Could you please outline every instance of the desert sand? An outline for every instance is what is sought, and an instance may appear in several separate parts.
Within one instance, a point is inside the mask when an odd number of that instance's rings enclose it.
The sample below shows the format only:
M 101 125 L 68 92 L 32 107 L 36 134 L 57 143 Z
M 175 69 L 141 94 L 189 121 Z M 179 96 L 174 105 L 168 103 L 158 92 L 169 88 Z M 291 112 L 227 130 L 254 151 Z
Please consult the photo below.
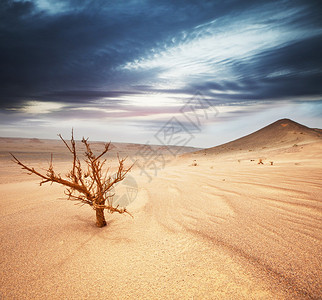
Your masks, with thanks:
M 151 178 L 143 175 L 137 164 L 129 175 L 135 180 L 135 196 L 127 207 L 134 217 L 116 214 L 107 215 L 108 226 L 99 229 L 95 225 L 95 212 L 88 206 L 79 207 L 64 199 L 64 187 L 48 184 L 40 187 L 38 178 L 27 175 L 11 161 L 8 152 L 12 152 L 25 163 L 39 169 L 46 168 L 50 159 L 50 153 L 54 153 L 54 166 L 63 173 L 68 170 L 70 159 L 67 152 L 60 141 L 0 138 L 0 299 L 322 299 L 322 293 L 322 181 L 322 130 L 311 129 L 288 120 L 284 119 L 250 135 L 218 147 L 181 154 L 194 149 L 184 149 L 175 157 L 169 154 L 165 147 L 157 148 L 167 157 L 165 166 Z M 128 163 L 136 156 L 141 146 L 133 144 L 116 144 L 107 157 L 108 163 L 115 165 L 115 155 L 129 156 Z M 116 187 L 116 193 L 120 196 L 128 191 L 128 185 Z M 95 149 L 101 149 L 102 143 L 95 143 Z M 263 164 L 257 164 L 261 158 Z

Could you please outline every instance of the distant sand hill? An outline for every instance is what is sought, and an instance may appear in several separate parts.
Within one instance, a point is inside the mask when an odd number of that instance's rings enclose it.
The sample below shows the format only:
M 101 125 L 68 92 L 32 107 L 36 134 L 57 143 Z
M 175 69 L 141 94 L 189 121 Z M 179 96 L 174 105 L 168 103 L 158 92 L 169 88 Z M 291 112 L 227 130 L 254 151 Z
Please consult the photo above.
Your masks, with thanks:
M 285 149 L 316 142 L 322 142 L 322 130 L 310 128 L 288 119 L 281 119 L 255 132 L 243 137 L 227 143 L 214 147 L 194 152 L 194 154 L 202 153 L 207 155 L 237 152 L 244 153 L 248 151 L 264 152 L 276 149 Z M 185 154 L 182 156 L 189 156 L 189 154 Z

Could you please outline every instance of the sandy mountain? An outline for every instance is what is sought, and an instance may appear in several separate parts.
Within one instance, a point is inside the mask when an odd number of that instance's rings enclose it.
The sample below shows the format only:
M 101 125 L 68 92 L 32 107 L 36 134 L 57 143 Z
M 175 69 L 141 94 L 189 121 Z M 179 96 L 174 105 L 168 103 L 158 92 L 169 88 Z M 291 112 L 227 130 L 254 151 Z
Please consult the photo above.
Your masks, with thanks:
M 322 141 L 322 130 L 310 128 L 288 119 L 281 119 L 253 133 L 233 141 L 218 146 L 195 152 L 196 153 L 216 154 L 239 151 L 255 151 L 269 149 L 275 149 L 292 147 L 295 145 L 300 145 Z

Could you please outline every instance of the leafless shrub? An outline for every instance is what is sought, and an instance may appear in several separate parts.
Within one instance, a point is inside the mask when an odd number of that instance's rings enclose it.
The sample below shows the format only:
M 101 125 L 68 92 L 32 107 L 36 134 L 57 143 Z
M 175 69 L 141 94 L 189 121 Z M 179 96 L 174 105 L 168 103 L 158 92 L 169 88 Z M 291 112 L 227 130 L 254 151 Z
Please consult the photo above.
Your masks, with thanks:
M 72 155 L 72 165 L 71 170 L 67 173 L 65 178 L 62 178 L 60 174 L 57 174 L 54 170 L 52 158 L 48 168 L 45 174 L 40 173 L 32 167 L 28 167 L 11 153 L 14 162 L 29 172 L 29 175 L 34 174 L 41 178 L 40 185 L 48 182 L 57 183 L 66 187 L 65 194 L 69 200 L 77 201 L 81 205 L 90 205 L 96 212 L 96 226 L 101 227 L 106 225 L 104 210 L 106 210 L 110 213 L 116 212 L 121 214 L 126 213 L 131 215 L 126 209 L 118 206 L 113 206 L 113 198 L 114 194 L 110 194 L 113 186 L 124 179 L 126 175 L 131 169 L 133 165 L 128 168 L 123 167 L 126 158 L 122 159 L 118 158 L 118 168 L 116 173 L 112 177 L 109 173 L 109 168 L 103 170 L 107 159 L 102 159 L 103 155 L 110 150 L 111 143 L 106 143 L 104 149 L 99 155 L 95 155 L 92 151 L 90 144 L 87 139 L 82 138 L 82 142 L 85 147 L 85 166 L 82 165 L 76 150 L 76 145 L 72 130 L 72 135 L 70 144 L 67 143 L 59 133 L 59 137 Z

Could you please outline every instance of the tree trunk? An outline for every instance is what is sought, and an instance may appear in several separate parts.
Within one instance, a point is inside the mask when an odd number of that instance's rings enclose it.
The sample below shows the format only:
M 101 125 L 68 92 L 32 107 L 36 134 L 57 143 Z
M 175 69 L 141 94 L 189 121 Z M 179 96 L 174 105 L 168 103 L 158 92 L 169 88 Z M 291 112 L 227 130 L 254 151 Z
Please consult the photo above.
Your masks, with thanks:
M 96 208 L 96 223 L 97 227 L 101 227 L 99 228 L 106 226 L 106 222 L 104 214 L 104 209 L 100 208 Z

